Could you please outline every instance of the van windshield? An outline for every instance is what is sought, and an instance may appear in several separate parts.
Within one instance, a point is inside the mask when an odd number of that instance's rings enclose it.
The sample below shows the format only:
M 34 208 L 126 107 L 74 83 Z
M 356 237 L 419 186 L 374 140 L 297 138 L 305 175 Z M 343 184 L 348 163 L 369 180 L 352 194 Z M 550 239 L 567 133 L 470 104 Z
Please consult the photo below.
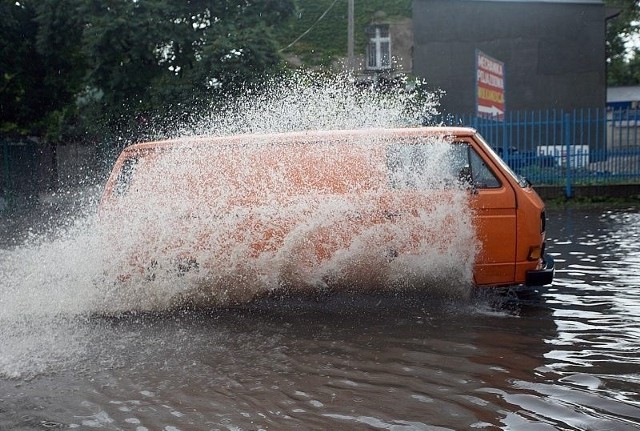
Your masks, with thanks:
M 478 139 L 483 143 L 486 151 L 489 152 L 501 167 L 503 171 L 508 173 L 518 184 L 520 187 L 525 188 L 532 184 L 525 178 L 521 176 L 516 174 L 508 165 L 492 148 L 478 133 L 477 135 Z

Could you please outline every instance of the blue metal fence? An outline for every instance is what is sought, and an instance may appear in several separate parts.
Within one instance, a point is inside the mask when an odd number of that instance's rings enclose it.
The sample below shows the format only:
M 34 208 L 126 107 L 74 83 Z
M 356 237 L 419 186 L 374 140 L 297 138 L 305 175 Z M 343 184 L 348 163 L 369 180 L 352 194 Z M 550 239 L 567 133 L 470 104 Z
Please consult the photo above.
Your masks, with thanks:
M 640 110 L 577 109 L 568 111 L 560 110 L 520 111 L 506 113 L 502 121 L 491 118 L 483 118 L 472 115 L 446 115 L 435 120 L 442 125 L 461 125 L 475 127 L 492 146 L 517 173 L 526 177 L 535 185 L 565 185 L 567 196 L 572 196 L 572 186 L 609 184 L 640 183 Z

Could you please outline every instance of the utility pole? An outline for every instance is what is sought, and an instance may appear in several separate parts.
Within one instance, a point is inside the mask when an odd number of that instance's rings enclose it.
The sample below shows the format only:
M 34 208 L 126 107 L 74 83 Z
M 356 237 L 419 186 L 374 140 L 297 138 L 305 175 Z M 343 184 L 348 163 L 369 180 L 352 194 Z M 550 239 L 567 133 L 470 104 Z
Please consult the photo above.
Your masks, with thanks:
M 355 67 L 354 62 L 355 62 L 354 57 L 354 0 L 348 0 L 348 47 L 348 61 L 347 68 L 349 73 L 353 72 Z

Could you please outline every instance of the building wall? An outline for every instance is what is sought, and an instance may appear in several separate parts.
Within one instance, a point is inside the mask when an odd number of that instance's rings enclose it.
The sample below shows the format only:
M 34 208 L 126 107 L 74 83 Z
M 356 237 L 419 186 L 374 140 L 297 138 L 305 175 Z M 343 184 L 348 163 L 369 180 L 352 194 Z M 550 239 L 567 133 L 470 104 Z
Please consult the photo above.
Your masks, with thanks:
M 406 73 L 412 73 L 412 59 L 413 35 L 412 20 L 409 18 L 403 18 L 390 22 L 391 48 L 391 53 L 394 60 L 394 69 L 399 72 Z
M 505 64 L 506 98 L 506 111 L 554 108 L 564 109 L 604 107 L 606 98 L 605 55 L 605 10 L 602 1 L 521 1 L 475 0 L 413 0 L 413 72 L 426 80 L 428 85 L 446 91 L 442 99 L 442 112 L 471 113 L 476 110 L 475 85 L 475 55 L 477 49 Z

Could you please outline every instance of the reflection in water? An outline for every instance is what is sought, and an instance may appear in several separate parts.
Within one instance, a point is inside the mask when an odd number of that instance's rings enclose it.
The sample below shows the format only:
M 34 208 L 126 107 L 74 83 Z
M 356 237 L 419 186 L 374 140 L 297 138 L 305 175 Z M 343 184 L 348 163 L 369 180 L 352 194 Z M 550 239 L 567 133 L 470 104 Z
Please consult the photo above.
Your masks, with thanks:
M 586 366 L 605 365 L 604 373 L 627 369 L 639 371 L 640 358 L 637 353 L 640 332 L 640 213 L 607 212 L 603 214 L 593 213 L 570 215 L 575 220 L 582 218 L 591 228 L 585 233 L 583 224 L 578 226 L 582 231 L 571 232 L 574 223 L 567 223 L 565 228 L 558 229 L 560 236 L 568 229 L 567 241 L 556 241 L 549 251 L 566 255 L 562 270 L 558 272 L 555 285 L 549 292 L 553 294 L 547 302 L 553 305 L 555 318 L 561 333 L 554 344 L 556 348 L 549 354 L 561 361 L 555 367 L 567 370 Z M 560 217 L 559 225 L 564 221 Z M 567 254 L 564 250 L 571 249 Z
M 560 374 L 559 383 L 536 389 L 557 399 L 579 411 L 592 410 L 594 416 L 604 421 L 616 416 L 620 421 L 617 426 L 636 424 L 640 422 L 640 398 L 638 394 L 640 379 L 640 263 L 640 214 L 636 211 L 606 211 L 602 212 L 569 210 L 556 215 L 551 231 L 557 232 L 549 251 L 554 254 L 561 269 L 556 274 L 556 280 L 545 300 L 553 310 L 553 317 L 558 327 L 558 335 L 547 342 L 554 347 L 546 355 L 548 368 Z M 597 423 L 588 423 L 591 428 L 598 429 Z
M 146 430 L 364 429 L 402 430 L 461 429 L 601 429 L 630 430 L 640 427 L 640 240 L 640 214 L 635 211 L 573 211 L 549 213 L 550 251 L 557 259 L 557 280 L 536 305 L 504 303 L 497 298 L 440 298 L 433 295 L 393 296 L 334 296 L 312 300 L 267 301 L 237 310 L 209 310 L 70 319 L 51 335 L 67 339 L 72 357 L 65 355 L 65 343 L 58 340 L 59 355 L 50 359 L 59 365 L 25 379 L 20 377 L 0 379 L 0 429 L 125 429 Z

